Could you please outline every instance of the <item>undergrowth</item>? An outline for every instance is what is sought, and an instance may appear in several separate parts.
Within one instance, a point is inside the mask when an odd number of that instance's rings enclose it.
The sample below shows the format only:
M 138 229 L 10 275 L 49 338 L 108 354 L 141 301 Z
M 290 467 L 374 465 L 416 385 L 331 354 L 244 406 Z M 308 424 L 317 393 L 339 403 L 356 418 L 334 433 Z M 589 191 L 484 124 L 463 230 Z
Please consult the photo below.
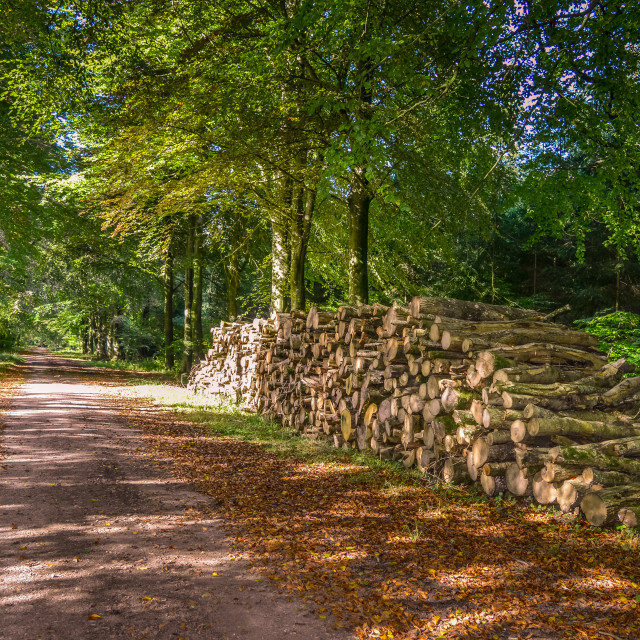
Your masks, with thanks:
M 162 408 L 177 412 L 196 424 L 203 425 L 211 436 L 231 438 L 256 444 L 281 456 L 327 463 L 346 463 L 354 465 L 354 472 L 346 480 L 347 484 L 366 485 L 382 480 L 389 490 L 418 483 L 432 485 L 439 493 L 473 501 L 484 501 L 487 497 L 475 487 L 463 487 L 442 484 L 433 476 L 423 475 L 415 468 L 407 469 L 398 462 L 380 460 L 371 451 L 347 450 L 336 448 L 326 441 L 301 437 L 298 431 L 247 411 L 242 407 L 225 398 L 215 398 L 192 393 L 182 387 L 148 384 L 120 389 L 119 393 L 143 399 L 149 399 Z
M 92 359 L 90 355 L 82 354 L 78 352 L 61 350 L 59 351 L 50 351 L 52 355 L 71 358 L 79 360 L 90 366 L 100 367 L 117 370 L 125 370 L 151 372 L 166 372 L 169 374 L 160 362 L 155 359 L 150 358 L 138 362 L 122 360 L 98 360 Z
M 628 362 L 636 366 L 640 366 L 640 316 L 629 312 L 617 311 L 575 321 L 577 327 L 597 337 L 599 341 L 599 348 L 606 353 L 609 359 L 613 361 L 623 358 Z
M 15 364 L 19 364 L 24 363 L 25 360 L 19 355 L 15 353 L 9 352 L 2 352 L 0 355 L 0 371 L 5 370 Z

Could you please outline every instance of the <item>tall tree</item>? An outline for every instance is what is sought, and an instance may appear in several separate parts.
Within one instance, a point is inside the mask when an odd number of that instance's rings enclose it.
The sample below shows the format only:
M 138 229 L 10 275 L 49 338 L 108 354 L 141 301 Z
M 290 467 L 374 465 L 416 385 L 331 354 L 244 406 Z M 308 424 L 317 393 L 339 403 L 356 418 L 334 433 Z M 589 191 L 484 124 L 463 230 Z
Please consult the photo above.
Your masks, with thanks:
M 163 288 L 164 298 L 163 321 L 163 332 L 164 338 L 165 356 L 164 360 L 166 369 L 172 370 L 175 363 L 175 356 L 173 348 L 174 332 L 173 320 L 174 310 L 174 260 L 173 249 L 170 242 L 168 247 L 163 251 Z

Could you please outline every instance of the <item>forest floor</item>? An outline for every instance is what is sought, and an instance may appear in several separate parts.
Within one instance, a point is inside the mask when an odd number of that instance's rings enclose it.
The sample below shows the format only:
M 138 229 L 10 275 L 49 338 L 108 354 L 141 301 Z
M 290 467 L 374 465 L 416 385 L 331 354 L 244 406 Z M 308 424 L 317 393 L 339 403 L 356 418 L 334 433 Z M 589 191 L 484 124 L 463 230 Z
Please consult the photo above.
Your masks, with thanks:
M 90 369 L 78 362 L 32 351 L 12 375 L 2 379 L 4 398 L 2 453 L 0 464 L 0 634 L 2 640 L 62 639 L 67 640 L 157 639 L 306 638 L 331 639 L 349 637 L 345 631 L 334 630 L 301 602 L 278 592 L 268 579 L 252 574 L 248 563 L 237 557 L 223 528 L 215 500 L 196 492 L 188 483 L 172 476 L 168 467 L 159 468 L 142 435 L 96 382 L 119 386 L 131 382 L 131 373 Z M 21 375 L 25 382 L 16 390 Z
M 640 639 L 640 552 L 637 535 L 628 530 L 598 531 L 576 518 L 514 500 L 487 501 L 472 490 L 439 487 L 390 465 L 371 467 L 344 453 L 332 458 L 288 454 L 247 439 L 243 427 L 258 419 L 219 409 L 219 414 L 170 409 L 137 393 L 134 384 L 154 382 L 153 375 L 91 368 L 77 362 L 33 353 L 21 368 L 27 379 L 3 417 L 6 459 L 0 462 L 0 600 L 3 611 L 0 638 L 283 638 L 373 638 L 535 640 L 571 638 Z

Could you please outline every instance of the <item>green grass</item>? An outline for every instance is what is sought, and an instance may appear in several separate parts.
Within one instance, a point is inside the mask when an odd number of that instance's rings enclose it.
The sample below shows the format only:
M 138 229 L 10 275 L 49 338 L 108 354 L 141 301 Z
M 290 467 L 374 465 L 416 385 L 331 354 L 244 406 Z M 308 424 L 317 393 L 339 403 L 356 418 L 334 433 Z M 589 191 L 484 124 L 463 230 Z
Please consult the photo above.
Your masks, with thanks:
M 186 388 L 176 386 L 147 384 L 127 388 L 123 393 L 136 397 L 152 400 L 155 404 L 182 414 L 190 420 L 207 427 L 211 434 L 220 437 L 230 437 L 259 444 L 285 455 L 294 455 L 305 458 L 326 450 L 328 452 L 332 450 L 327 444 L 300 437 L 295 430 L 283 427 L 274 422 L 247 411 L 227 399 L 208 397 L 190 392 Z
M 123 370 L 168 373 L 158 361 L 153 359 L 148 359 L 138 362 L 119 360 L 113 360 L 105 361 L 92 359 L 90 355 L 83 354 L 76 351 L 70 351 L 60 350 L 58 351 L 50 351 L 53 355 L 81 360 L 90 366 L 100 367 L 118 370 Z
M 2 352 L 0 355 L 0 371 L 4 370 L 15 364 L 20 364 L 25 362 L 24 358 L 14 353 L 8 352 Z
M 336 448 L 324 440 L 314 440 L 300 436 L 299 432 L 256 414 L 248 412 L 228 399 L 194 394 L 183 387 L 158 384 L 144 384 L 133 387 L 119 388 L 117 393 L 152 401 L 155 405 L 174 411 L 197 424 L 205 426 L 210 435 L 216 437 L 227 437 L 256 444 L 283 457 L 291 457 L 306 461 L 349 464 L 359 467 L 345 477 L 345 483 L 361 486 L 382 481 L 387 489 L 392 492 L 418 482 L 430 485 L 439 495 L 473 502 L 486 501 L 484 493 L 477 486 L 465 487 L 442 484 L 433 477 L 423 475 L 415 468 L 407 469 L 399 462 L 381 460 L 370 451 L 348 450 Z
M 599 348 L 606 353 L 610 361 L 615 361 L 622 357 L 628 362 L 640 368 L 640 316 L 629 312 L 618 311 L 589 318 L 573 321 L 578 328 L 598 337 L 599 341 Z M 638 374 L 634 373 L 626 374 L 625 378 Z

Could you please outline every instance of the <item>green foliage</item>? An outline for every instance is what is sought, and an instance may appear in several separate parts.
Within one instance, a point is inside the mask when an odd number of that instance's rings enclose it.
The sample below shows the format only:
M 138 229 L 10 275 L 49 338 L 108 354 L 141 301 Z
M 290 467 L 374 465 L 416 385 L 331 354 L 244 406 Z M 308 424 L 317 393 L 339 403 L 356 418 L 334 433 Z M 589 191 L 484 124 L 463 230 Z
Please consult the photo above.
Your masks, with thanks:
M 15 353 L 8 351 L 10 352 L 0 352 L 0 372 L 5 371 L 13 365 L 20 364 L 24 362 L 24 358 Z
M 637 112 L 640 105 L 638 26 L 640 20 L 638 4 L 624 8 L 616 3 L 606 3 L 591 6 L 584 16 L 568 10 L 565 18 L 551 21 L 553 33 L 544 26 L 545 19 L 540 13 L 541 35 L 546 37 L 544 52 L 538 59 L 543 66 L 538 72 L 553 89 L 534 97 L 534 87 L 531 96 L 537 107 L 532 113 L 520 163 L 523 178 L 516 192 L 527 205 L 539 228 L 537 236 L 548 233 L 559 237 L 568 230 L 576 239 L 578 260 L 584 256 L 586 234 L 597 224 L 605 230 L 600 240 L 614 248 L 622 260 L 639 251 L 638 216 L 640 179 Z
M 640 315 L 628 312 L 618 311 L 575 321 L 575 325 L 599 338 L 599 348 L 606 352 L 611 360 L 616 360 L 623 357 L 630 363 L 640 366 Z
M 108 360 L 110 361 L 95 360 L 88 356 L 84 356 L 76 351 L 70 350 L 65 351 L 53 351 L 54 354 L 67 357 L 71 357 L 76 359 L 80 359 L 88 366 L 127 371 L 160 372 L 164 372 L 164 364 L 161 359 L 157 359 L 148 358 L 140 361 L 134 362 L 122 360 Z
M 2 317 L 0 320 L 0 349 L 9 349 L 13 347 L 16 343 L 17 337 L 13 330 L 10 322 L 8 318 Z
M 381 460 L 369 450 L 362 451 L 337 449 L 324 440 L 313 440 L 299 437 L 299 432 L 295 429 L 284 427 L 276 422 L 246 411 L 243 407 L 222 396 L 214 397 L 191 393 L 183 387 L 160 383 L 147 383 L 143 380 L 127 389 L 126 393 L 138 398 L 150 400 L 156 405 L 179 412 L 195 423 L 204 427 L 209 435 L 257 443 L 266 449 L 285 457 L 292 457 L 328 462 L 349 462 L 362 467 L 364 471 L 388 472 L 392 487 L 396 488 L 421 481 L 423 476 L 415 469 L 406 469 L 400 462 Z M 468 488 L 451 487 L 440 487 L 444 493 L 469 494 Z
M 640 312 L 639 223 L 638 8 L 605 1 L 585 6 L 564 0 L 522 4 L 471 2 L 375 3 L 370 0 L 272 3 L 225 0 L 213 3 L 202 0 L 68 3 L 52 12 L 49 6 L 8 0 L 0 29 L 0 125 L 4 142 L 0 151 L 0 346 L 26 340 L 74 347 L 117 324 L 121 357 L 144 358 L 161 350 L 162 267 L 171 254 L 177 275 L 186 265 L 185 216 L 196 213 L 204 217 L 205 325 L 227 317 L 230 273 L 238 274 L 239 314 L 266 313 L 272 291 L 271 228 L 281 225 L 289 255 L 296 229 L 295 190 L 316 196 L 306 254 L 306 285 L 311 302 L 334 307 L 346 298 L 349 269 L 347 217 L 357 175 L 372 200 L 369 216 L 369 279 L 372 300 L 390 302 L 423 293 L 553 309 L 569 301 L 574 319 L 620 303 L 628 311 Z M 182 328 L 183 294 L 176 285 L 175 327 Z

